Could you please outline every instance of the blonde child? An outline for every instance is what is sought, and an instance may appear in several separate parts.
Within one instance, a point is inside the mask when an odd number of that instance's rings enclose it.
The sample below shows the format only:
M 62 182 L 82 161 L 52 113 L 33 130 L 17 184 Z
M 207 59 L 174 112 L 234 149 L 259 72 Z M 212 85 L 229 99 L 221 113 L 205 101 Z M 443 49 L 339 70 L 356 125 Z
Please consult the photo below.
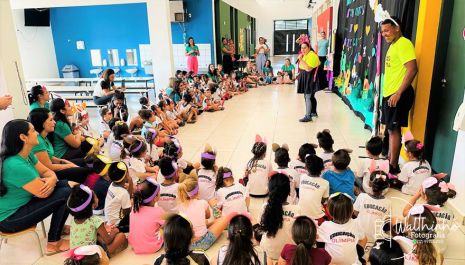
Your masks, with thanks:
M 133 197 L 133 210 L 130 214 L 130 232 L 128 240 L 133 249 L 136 254 L 147 254 L 154 253 L 161 249 L 163 242 L 163 238 L 160 230 L 164 223 L 162 217 L 165 213 L 163 209 L 156 204 L 160 197 L 160 186 L 154 179 L 149 177 L 139 184 L 138 184 Z
M 226 217 L 222 217 L 217 219 L 207 227 L 207 221 L 210 217 L 210 208 L 207 201 L 198 199 L 199 187 L 197 178 L 194 173 L 188 176 L 181 176 L 178 192 L 179 192 L 180 204 L 178 205 L 179 213 L 191 221 L 194 232 L 193 242 L 191 245 L 191 249 L 200 249 L 204 251 L 210 248 L 219 237 L 227 226 L 231 218 L 235 215 L 234 213 Z
M 106 246 L 110 257 L 124 250 L 127 246 L 127 240 L 124 234 L 119 231 L 116 227 L 112 226 L 105 227 L 103 220 L 97 217 L 93 216 L 92 209 L 94 207 L 98 204 L 98 200 L 89 187 L 81 184 L 73 187 L 67 202 L 67 206 L 71 214 L 75 218 L 71 222 L 70 245 L 71 249 L 83 246 L 94 245 L 99 241 L 102 245 Z
M 215 195 L 214 199 L 210 200 L 210 205 L 215 208 L 221 210 L 222 216 L 227 216 L 233 212 L 242 213 L 247 212 L 250 202 L 250 198 L 246 189 L 243 185 L 235 184 L 234 177 L 232 172 L 229 168 L 225 167 L 220 167 L 217 174 L 215 191 Z

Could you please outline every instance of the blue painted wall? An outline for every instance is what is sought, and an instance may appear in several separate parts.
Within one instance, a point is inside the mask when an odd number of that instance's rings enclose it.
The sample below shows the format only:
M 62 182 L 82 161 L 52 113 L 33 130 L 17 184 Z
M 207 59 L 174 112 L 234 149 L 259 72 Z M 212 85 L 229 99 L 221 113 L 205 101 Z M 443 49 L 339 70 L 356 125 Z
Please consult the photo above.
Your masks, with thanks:
M 118 49 L 120 58 L 126 59 L 126 48 L 137 49 L 139 67 L 138 76 L 145 76 L 145 72 L 142 66 L 140 58 L 139 44 L 149 44 L 149 36 L 147 11 L 145 3 L 127 4 L 92 6 L 51 8 L 51 25 L 57 59 L 58 69 L 62 69 L 64 65 L 73 64 L 80 68 L 80 77 L 94 77 L 89 71 L 94 68 L 91 63 L 90 49 L 100 49 L 102 58 L 108 60 L 107 49 Z M 187 37 L 192 36 L 197 43 L 210 43 L 212 50 L 212 61 L 214 61 L 213 53 L 213 33 L 212 0 L 184 0 L 185 6 L 191 15 L 188 23 L 184 23 Z M 174 45 L 184 43 L 183 31 L 178 23 L 172 23 L 172 37 Z M 85 50 L 77 50 L 76 45 L 77 40 L 83 40 L 85 44 Z M 130 76 L 123 69 L 132 68 L 136 66 L 120 66 L 122 76 Z
M 55 47 L 58 67 L 60 71 L 65 64 L 73 64 L 80 68 L 80 73 L 81 77 L 95 77 L 88 72 L 93 68 L 91 62 L 90 49 L 101 49 L 102 60 L 108 58 L 107 49 L 119 49 L 119 58 L 126 58 L 125 49 L 130 48 L 138 50 L 139 75 L 144 74 L 140 59 L 139 44 L 149 44 L 149 35 L 147 18 L 146 3 L 141 4 L 110 5 L 102 6 L 68 7 L 60 8 L 53 8 L 51 11 L 51 24 Z M 75 42 L 82 39 L 85 43 L 85 50 L 77 50 Z M 121 74 L 128 75 L 123 70 Z M 128 67 L 119 67 L 123 69 Z
M 184 23 L 186 31 L 186 38 L 193 37 L 196 43 L 210 43 L 211 47 L 211 61 L 214 62 L 214 48 L 213 23 L 212 4 L 212 0 L 184 0 L 184 8 L 187 8 L 187 12 L 191 14 L 191 18 L 188 18 L 188 22 Z M 172 23 L 172 28 L 171 26 L 173 43 L 175 44 L 179 44 L 184 42 L 183 35 L 183 31 L 179 24 L 180 23 Z

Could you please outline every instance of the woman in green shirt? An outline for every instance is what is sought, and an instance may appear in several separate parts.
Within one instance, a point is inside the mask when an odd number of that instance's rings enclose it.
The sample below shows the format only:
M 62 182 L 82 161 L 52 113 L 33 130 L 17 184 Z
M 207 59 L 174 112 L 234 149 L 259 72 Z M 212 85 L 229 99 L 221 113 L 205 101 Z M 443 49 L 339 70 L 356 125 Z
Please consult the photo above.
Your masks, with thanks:
M 32 110 L 38 108 L 45 108 L 49 109 L 49 97 L 50 99 L 49 93 L 45 86 L 37 85 L 33 87 L 32 87 L 29 93 L 28 92 L 28 97 L 30 105 L 30 110 Z
M 1 144 L 0 163 L 1 174 L 0 179 L 0 231 L 6 233 L 15 233 L 27 229 L 52 215 L 48 237 L 47 254 L 53 254 L 58 252 L 65 251 L 69 248 L 69 241 L 61 239 L 64 225 L 68 216 L 68 212 L 66 208 L 66 202 L 71 192 L 70 186 L 76 185 L 77 183 L 58 180 L 54 172 L 43 165 L 31 152 L 32 148 L 38 144 L 38 134 L 32 125 L 25 120 L 17 119 L 8 122 L 3 129 Z
M 289 58 L 287 58 L 285 59 L 285 63 L 282 67 L 281 70 L 288 73 L 290 78 L 294 81 L 295 79 L 295 69 L 293 64 L 291 64 L 291 62 Z
M 38 108 L 31 111 L 27 120 L 31 122 L 35 129 L 39 133 L 38 138 L 39 144 L 33 147 L 32 152 L 43 165 L 54 171 L 59 179 L 65 179 L 81 183 L 84 183 L 87 177 L 93 171 L 89 168 L 85 167 L 85 162 L 83 158 L 74 159 L 70 161 L 56 157 L 52 144 L 47 136 L 54 131 L 55 125 L 56 123 L 50 111 L 44 108 Z
M 81 149 L 81 144 L 86 138 L 80 134 L 82 133 L 78 130 L 73 130 L 67 118 L 69 116 L 73 115 L 71 108 L 68 102 L 60 98 L 58 98 L 51 101 L 51 110 L 53 114 L 54 119 L 56 122 L 53 137 L 53 142 L 54 152 L 56 157 L 65 159 L 70 160 L 77 158 L 84 158 L 86 154 Z
M 211 63 L 208 67 L 207 77 L 213 82 L 218 83 L 220 78 L 218 78 L 218 74 L 216 70 L 214 65 L 212 64 Z
M 195 45 L 194 38 L 190 37 L 186 46 L 186 51 L 187 61 L 187 65 L 188 71 L 192 71 L 196 76 L 198 73 L 198 62 L 197 58 L 200 54 L 199 49 L 197 45 Z

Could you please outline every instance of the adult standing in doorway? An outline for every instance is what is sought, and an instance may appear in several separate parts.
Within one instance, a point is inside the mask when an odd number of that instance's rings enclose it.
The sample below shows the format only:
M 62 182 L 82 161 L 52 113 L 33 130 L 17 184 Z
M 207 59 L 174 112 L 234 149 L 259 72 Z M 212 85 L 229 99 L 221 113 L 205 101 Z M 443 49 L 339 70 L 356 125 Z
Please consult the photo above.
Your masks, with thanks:
M 225 73 L 230 74 L 233 69 L 233 63 L 232 59 L 233 51 L 230 50 L 229 45 L 229 39 L 224 37 L 222 39 L 222 60 L 224 71 Z
M 414 98 L 414 91 L 411 84 L 415 77 L 417 72 L 415 49 L 411 41 L 401 35 L 400 19 L 393 17 L 383 21 L 381 27 L 382 36 L 390 45 L 385 58 L 385 67 L 382 108 L 381 123 L 385 124 L 388 131 L 389 149 L 388 157 L 390 162 L 390 173 L 395 174 L 400 173 L 400 169 L 398 163 L 401 145 L 401 127 L 408 126 L 409 111 L 413 104 Z
M 265 39 L 262 37 L 259 38 L 259 42 L 257 45 L 255 49 L 256 57 L 256 63 L 258 72 L 262 75 L 263 73 L 263 68 L 267 59 L 266 60 L 266 55 L 269 51 L 269 49 L 267 45 L 265 43 Z
M 299 67 L 300 71 L 298 77 L 298 94 L 304 94 L 306 109 L 306 113 L 304 117 L 298 121 L 303 122 L 308 122 L 312 121 L 312 107 L 316 112 L 316 99 L 314 96 L 316 89 L 317 80 L 316 73 L 317 69 L 320 64 L 319 58 L 315 52 L 311 48 L 309 42 L 303 42 L 301 45 L 301 52 L 298 57 L 299 63 Z M 312 106 L 315 105 L 315 107 Z
M 321 89 L 329 87 L 328 86 L 328 82 L 326 78 L 326 72 L 324 69 L 324 65 L 327 59 L 328 50 L 329 46 L 329 41 L 326 37 L 326 33 L 323 30 L 320 34 L 320 39 L 318 42 L 318 55 L 321 65 L 320 69 L 318 74 L 320 79 L 320 85 L 322 85 Z
M 186 48 L 187 64 L 188 72 L 192 71 L 195 75 L 199 74 L 198 73 L 198 61 L 197 56 L 201 55 L 200 54 L 198 46 L 196 45 L 193 37 L 189 37 L 188 42 L 186 46 Z
M 113 69 L 106 69 L 103 73 L 101 77 L 97 82 L 94 88 L 93 96 L 93 100 L 96 105 L 104 105 L 108 104 L 111 100 L 116 91 L 124 91 L 126 87 L 116 87 L 114 83 L 115 77 L 115 73 Z

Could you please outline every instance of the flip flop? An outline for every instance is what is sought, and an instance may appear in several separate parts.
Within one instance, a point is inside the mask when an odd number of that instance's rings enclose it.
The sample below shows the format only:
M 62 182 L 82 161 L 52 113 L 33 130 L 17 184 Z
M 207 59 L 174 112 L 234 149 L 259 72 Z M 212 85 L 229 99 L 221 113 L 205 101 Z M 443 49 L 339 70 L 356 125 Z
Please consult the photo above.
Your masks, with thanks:
M 53 250 L 51 251 L 49 251 L 48 246 L 45 254 L 46 256 L 50 256 L 60 253 L 65 252 L 69 250 L 69 245 L 67 249 L 60 249 L 60 248 L 62 244 L 63 240 L 57 243 L 57 244 L 53 246 Z

